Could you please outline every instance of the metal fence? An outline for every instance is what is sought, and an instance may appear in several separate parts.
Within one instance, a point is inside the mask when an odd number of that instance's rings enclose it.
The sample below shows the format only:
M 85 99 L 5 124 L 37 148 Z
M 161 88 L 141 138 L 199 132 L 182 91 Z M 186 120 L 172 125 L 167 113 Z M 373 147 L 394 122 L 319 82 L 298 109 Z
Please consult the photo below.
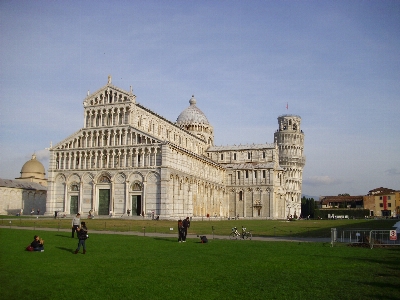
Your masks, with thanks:
M 375 246 L 400 246 L 400 235 L 396 234 L 396 230 L 383 230 L 361 229 L 350 229 L 338 230 L 335 228 L 331 228 L 331 246 L 333 247 L 335 243 L 344 243 L 356 245 L 357 244 L 369 246 L 371 249 Z

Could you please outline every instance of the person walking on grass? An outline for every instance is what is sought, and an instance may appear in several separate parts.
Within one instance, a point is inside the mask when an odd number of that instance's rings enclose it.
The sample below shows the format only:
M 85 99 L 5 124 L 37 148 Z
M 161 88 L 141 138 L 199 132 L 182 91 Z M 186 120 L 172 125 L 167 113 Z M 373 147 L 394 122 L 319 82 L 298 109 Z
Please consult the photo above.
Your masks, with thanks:
M 83 254 L 86 254 L 86 246 L 85 242 L 88 237 L 87 230 L 88 232 L 85 222 L 82 222 L 80 227 L 77 228 L 77 232 L 78 238 L 79 239 L 78 246 L 74 253 L 75 254 L 77 254 L 79 252 L 81 245 L 83 248 Z
M 184 239 L 184 232 L 183 223 L 181 219 L 179 219 L 178 222 L 178 241 L 179 243 L 184 242 L 186 242 L 182 239 Z
M 183 229 L 183 242 L 186 242 L 186 240 L 188 229 L 190 226 L 190 224 L 189 217 L 186 217 L 186 219 L 184 219 L 182 223 Z
M 74 234 L 80 226 L 81 225 L 80 214 L 81 213 L 77 213 L 75 217 L 72 220 L 72 238 L 74 238 Z

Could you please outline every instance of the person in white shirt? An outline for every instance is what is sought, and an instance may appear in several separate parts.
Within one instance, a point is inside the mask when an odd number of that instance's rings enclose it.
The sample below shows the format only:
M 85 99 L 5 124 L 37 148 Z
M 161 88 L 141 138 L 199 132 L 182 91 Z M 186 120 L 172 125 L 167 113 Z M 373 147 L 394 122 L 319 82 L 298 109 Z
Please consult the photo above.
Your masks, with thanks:
M 80 215 L 80 213 L 76 213 L 78 214 L 72 219 L 72 238 L 74 238 L 74 234 L 76 230 L 77 232 L 77 228 L 79 228 L 81 224 Z

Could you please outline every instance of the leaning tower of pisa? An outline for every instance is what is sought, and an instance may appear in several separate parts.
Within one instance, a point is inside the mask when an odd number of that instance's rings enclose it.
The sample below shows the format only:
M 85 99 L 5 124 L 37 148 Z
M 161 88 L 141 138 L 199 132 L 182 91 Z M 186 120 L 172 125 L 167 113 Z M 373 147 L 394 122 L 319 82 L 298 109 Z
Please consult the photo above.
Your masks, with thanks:
M 302 175 L 303 175 L 303 168 L 305 164 L 304 147 L 304 134 L 300 127 L 301 121 L 301 117 L 296 115 L 282 115 L 278 117 L 279 129 L 274 134 L 274 139 L 277 144 L 279 151 L 279 163 L 281 167 L 285 169 L 286 206 L 286 215 L 301 216 Z

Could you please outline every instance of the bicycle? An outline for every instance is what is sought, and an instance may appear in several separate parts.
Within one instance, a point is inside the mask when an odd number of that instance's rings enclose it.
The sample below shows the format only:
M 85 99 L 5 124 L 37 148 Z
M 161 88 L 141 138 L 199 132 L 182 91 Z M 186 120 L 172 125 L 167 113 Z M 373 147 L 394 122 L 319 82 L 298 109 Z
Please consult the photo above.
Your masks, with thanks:
M 233 227 L 232 230 L 232 231 L 229 236 L 231 240 L 232 239 L 237 239 L 240 234 L 237 229 L 237 227 Z
M 231 240 L 232 239 L 239 239 L 237 238 L 246 239 L 252 239 L 252 234 L 251 232 L 246 230 L 246 228 L 242 226 L 242 231 L 240 234 L 239 231 L 238 232 L 237 227 L 233 227 L 232 230 L 232 231 L 229 236 Z
M 246 228 L 242 227 L 242 235 L 241 235 L 243 239 L 247 239 L 251 240 L 252 239 L 252 235 L 251 231 L 247 231 Z

